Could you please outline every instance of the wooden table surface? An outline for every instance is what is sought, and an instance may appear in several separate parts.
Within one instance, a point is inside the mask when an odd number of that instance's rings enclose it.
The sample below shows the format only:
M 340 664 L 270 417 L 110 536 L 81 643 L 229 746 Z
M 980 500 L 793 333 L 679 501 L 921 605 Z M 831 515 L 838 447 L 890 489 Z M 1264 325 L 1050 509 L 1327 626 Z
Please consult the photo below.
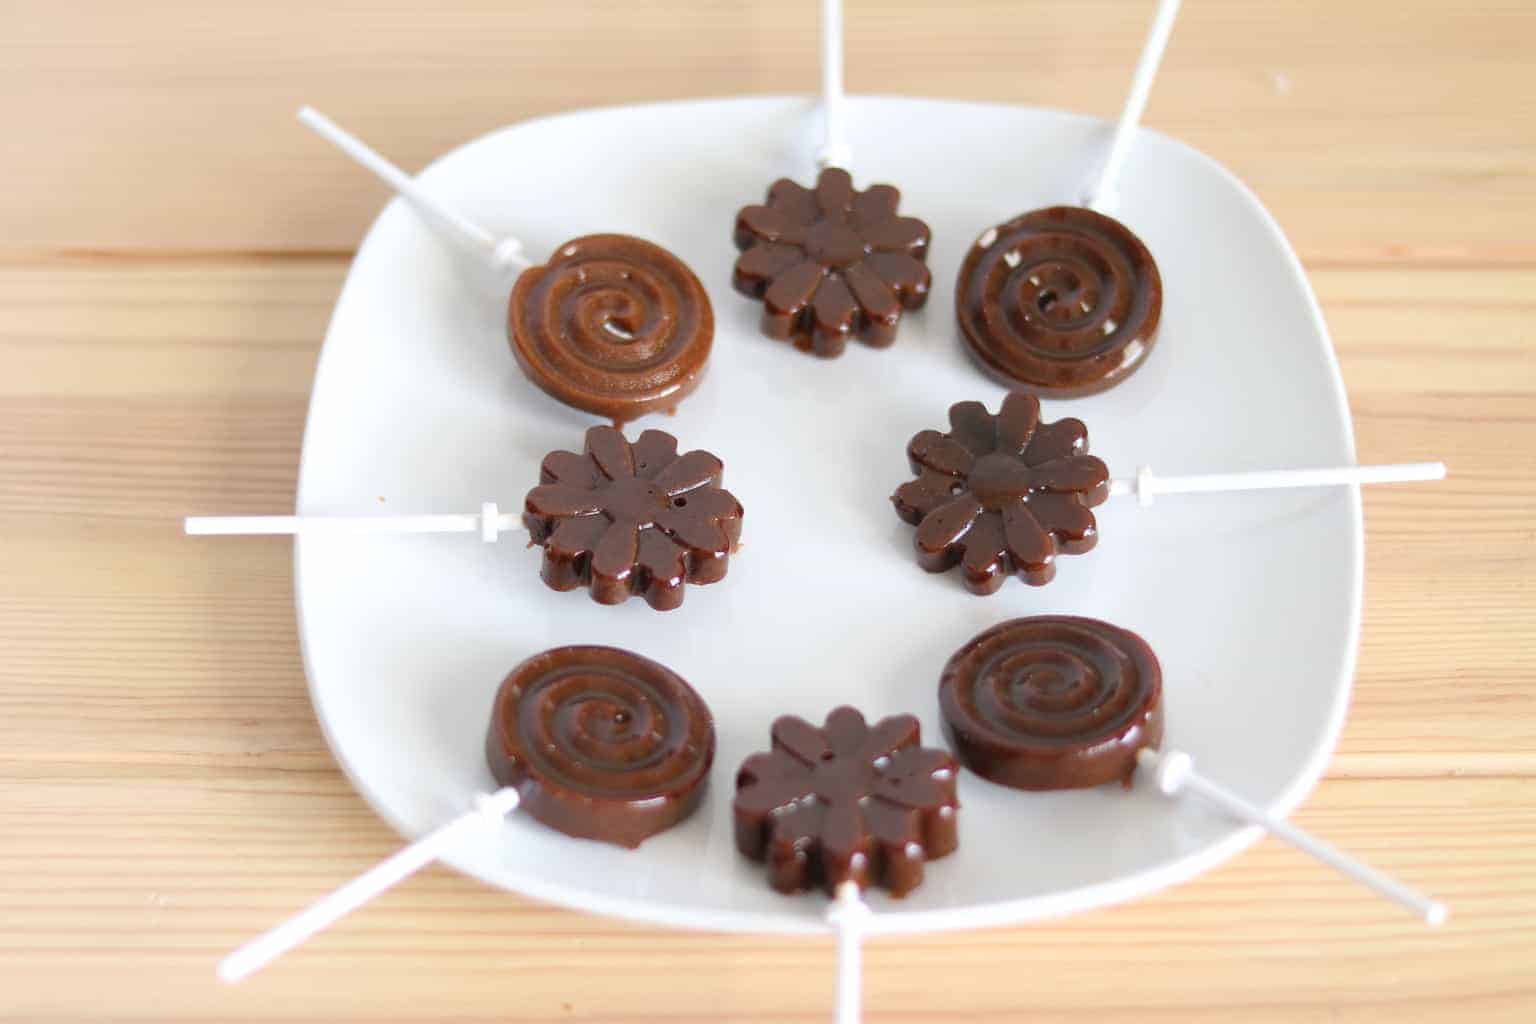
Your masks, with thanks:
M 317 3 L 0 3 L 0 775 L 0 1020 L 827 1021 L 834 967 L 830 942 L 692 934 L 634 927 L 505 897 L 443 870 L 431 870 L 241 988 L 214 982 L 218 955 L 397 846 L 336 770 L 310 710 L 297 647 L 287 540 L 189 543 L 177 522 L 189 510 L 278 510 L 291 506 L 311 369 L 352 248 L 386 195 L 291 120 L 297 104 L 316 103 L 411 168 L 461 140 L 529 116 L 598 104 L 744 92 L 809 92 L 816 83 L 812 2 Z M 1355 700 L 1337 757 L 1298 821 L 1452 903 L 1453 923 L 1436 933 L 1270 841 L 1192 883 L 1136 903 L 1035 927 L 875 942 L 866 956 L 871 1021 L 1529 1021 L 1536 1018 L 1536 311 L 1536 9 L 1522 3 L 1400 4 L 1376 0 L 1189 2 L 1148 110 L 1148 123 L 1215 156 L 1258 191 L 1300 250 L 1334 334 L 1353 406 L 1361 461 L 1447 460 L 1447 484 L 1369 491 L 1366 606 Z M 1117 106 L 1152 3 L 851 1 L 848 80 L 851 90 L 990 99 L 1111 113 Z

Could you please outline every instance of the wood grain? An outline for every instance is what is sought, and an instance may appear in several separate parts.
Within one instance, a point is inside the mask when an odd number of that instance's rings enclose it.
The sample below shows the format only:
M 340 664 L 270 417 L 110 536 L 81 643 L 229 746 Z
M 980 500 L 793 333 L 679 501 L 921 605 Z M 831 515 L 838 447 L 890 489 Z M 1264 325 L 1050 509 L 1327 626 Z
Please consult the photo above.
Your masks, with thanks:
M 738 93 L 808 93 L 816 88 L 815 0 L 465 2 L 425 9 L 410 0 L 324 4 L 277 0 L 240 12 L 186 0 L 127 5 L 109 0 L 54 4 L 11 0 L 18 11 L 0 37 L 0 157 L 9 187 L 0 193 L 3 245 L 25 250 L 183 248 L 210 250 L 350 250 L 376 209 L 383 191 L 292 120 L 302 102 L 324 109 L 409 168 L 469 138 L 525 118 L 579 107 Z M 1310 260 L 1536 260 L 1536 96 L 1529 88 L 1530 10 L 1522 3 L 1415 4 L 1409 14 L 1383 2 L 1229 0 L 1184 10 L 1149 108 L 1148 123 L 1215 156 L 1256 189 Z M 1151 0 L 1076 0 L 1068 6 L 1008 0 L 848 0 L 848 88 L 855 92 L 915 94 L 1033 104 L 1114 115 L 1150 16 Z
M 826 1021 L 832 990 L 830 944 L 645 930 L 498 896 L 445 871 L 431 871 L 244 988 L 219 988 L 210 971 L 223 951 L 393 848 L 396 842 L 335 771 L 306 699 L 291 603 L 291 546 L 281 539 L 196 544 L 176 532 L 186 512 L 290 507 L 312 367 L 349 252 L 383 194 L 290 121 L 301 100 L 323 106 L 409 165 L 496 125 L 571 107 L 703 94 L 803 91 L 815 81 L 811 2 L 460 4 L 442 10 L 379 0 L 341 5 L 48 4 L 15 0 L 0 15 L 0 160 L 9 187 L 0 192 L 0 811 L 0 1021 Z M 1034 928 L 875 942 L 867 955 L 870 1021 L 1531 1021 L 1536 1007 L 1536 411 L 1536 148 L 1528 60 L 1536 13 L 1522 4 L 1398 8 L 1378 1 L 1268 3 L 1188 4 L 1150 111 L 1150 123 L 1215 155 L 1257 188 L 1302 252 L 1336 340 L 1364 461 L 1446 458 L 1453 474 L 1443 486 L 1369 491 L 1366 611 L 1354 707 L 1328 776 L 1298 821 L 1452 902 L 1457 916 L 1432 934 L 1276 844 L 1265 843 L 1198 881 L 1139 903 Z M 852 89 L 995 99 L 1109 112 L 1117 102 L 1149 3 L 849 2 Z

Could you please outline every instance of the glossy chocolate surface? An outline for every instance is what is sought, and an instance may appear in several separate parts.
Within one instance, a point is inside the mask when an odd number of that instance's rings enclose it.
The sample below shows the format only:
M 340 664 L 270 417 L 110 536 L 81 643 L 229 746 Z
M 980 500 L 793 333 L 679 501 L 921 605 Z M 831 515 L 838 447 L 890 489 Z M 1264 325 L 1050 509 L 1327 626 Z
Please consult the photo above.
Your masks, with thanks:
M 564 591 L 585 585 L 598 603 L 615 604 L 640 595 L 656 610 L 671 610 L 683 603 L 685 583 L 707 584 L 723 579 L 740 536 L 743 508 L 721 485 L 724 465 L 713 454 L 696 450 L 678 456 L 676 437 L 658 430 L 645 430 L 632 445 L 617 428 L 601 426 L 588 429 L 583 454 L 557 450 L 544 458 L 539 483 L 525 498 L 524 521 L 533 543 L 545 547 L 541 576 L 552 589 Z
M 630 236 L 605 234 L 576 238 L 560 247 L 548 264 L 527 269 L 515 281 L 509 303 L 508 337 L 519 365 L 536 385 L 562 403 L 623 423 L 651 411 L 672 409 L 698 385 L 710 353 L 714 330 L 712 307 L 700 281 L 677 256 L 651 243 Z
M 519 664 L 503 682 L 494 703 L 486 747 L 490 770 L 500 784 L 518 788 L 522 809 L 541 822 L 568 835 L 599 840 L 631 848 L 689 816 L 701 801 L 715 750 L 714 724 L 704 701 L 682 678 L 658 663 L 618 648 L 574 645 L 545 651 Z
M 931 572 L 942 572 L 960 564 L 966 587 L 976 594 L 993 594 L 1011 574 L 1032 585 L 1044 585 L 1055 576 L 1057 555 L 1091 551 L 1098 538 L 1092 508 L 1108 497 L 1108 469 L 1101 460 L 1088 455 L 1087 427 L 1076 418 L 1041 424 L 1039 400 L 1025 392 L 1008 394 L 995 417 L 978 401 L 960 402 L 949 409 L 950 432 L 922 431 L 908 443 L 909 462 L 917 478 L 901 485 L 891 499 L 900 518 L 918 527 L 914 540 L 919 565 Z
M 1054 207 L 1029 213 L 986 231 L 966 255 L 956 284 L 956 309 L 965 342 L 976 363 L 1001 382 L 1050 397 L 1075 397 L 1100 392 L 1123 380 L 1143 363 L 1156 340 L 1162 301 L 1162 283 L 1155 260 L 1140 239 L 1120 222 L 1083 207 Z
M 831 894 L 840 882 L 851 879 L 861 887 L 882 886 L 900 897 L 922 882 L 925 863 L 957 849 L 956 763 L 948 752 L 920 747 L 920 725 L 913 715 L 890 716 L 869 727 L 860 711 L 841 706 L 830 713 L 821 729 L 793 715 L 776 719 L 771 730 L 772 750 L 747 757 L 738 772 L 734 813 L 737 848 L 747 857 L 767 864 L 770 885 L 787 894 L 819 886 Z
M 1162 738 L 1161 671 L 1155 654 L 1143 639 L 1129 631 L 1095 619 L 1066 616 L 1041 616 L 1004 622 L 971 639 L 950 658 L 940 677 L 939 700 L 946 735 L 964 766 L 989 780 L 1019 789 L 1046 790 L 1089 787 L 1112 781 L 1128 783 L 1135 769 L 1135 753 L 1145 746 L 1157 747 Z
M 924 262 L 931 233 L 924 221 L 897 215 L 900 191 L 888 185 L 876 185 L 862 192 L 854 189 L 848 172 L 834 167 L 822 171 L 813 190 L 784 178 L 769 188 L 766 204 L 744 207 L 737 216 L 733 240 L 741 251 L 732 280 L 739 292 L 764 301 L 763 331 L 772 338 L 792 341 L 798 348 L 826 357 L 841 355 L 850 337 L 879 348 L 893 343 L 903 309 L 919 309 L 926 301 L 932 276 Z

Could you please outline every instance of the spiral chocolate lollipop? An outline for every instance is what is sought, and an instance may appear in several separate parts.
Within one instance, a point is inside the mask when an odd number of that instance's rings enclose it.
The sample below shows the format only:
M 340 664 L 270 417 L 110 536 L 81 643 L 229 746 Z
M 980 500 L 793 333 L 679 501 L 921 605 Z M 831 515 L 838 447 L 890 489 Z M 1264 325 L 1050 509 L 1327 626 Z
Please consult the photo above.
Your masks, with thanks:
M 512 268 L 524 268 L 512 288 L 507 328 L 515 357 L 532 382 L 558 400 L 622 423 L 655 409 L 671 409 L 697 386 L 710 350 L 713 334 L 713 311 L 698 279 L 674 255 L 648 242 L 625 235 L 594 235 L 568 241 L 545 266 L 531 266 L 518 238 L 496 236 L 426 189 L 409 174 L 308 106 L 300 111 L 301 120 L 403 195 L 448 242 L 467 251 L 498 277 Z
M 549 650 L 523 661 L 502 683 L 492 711 L 486 749 L 491 772 L 502 785 L 517 788 L 522 806 L 539 821 L 569 835 L 606 841 L 631 848 L 689 816 L 702 798 L 715 747 L 714 725 L 704 701 L 680 676 L 656 662 L 614 647 L 572 646 Z
M 1095 619 L 1067 616 L 1041 616 L 1006 621 L 976 636 L 951 656 L 940 677 L 939 701 L 947 737 L 963 764 L 986 779 L 1019 789 L 1042 790 L 1089 787 L 1116 780 L 1130 782 L 1139 749 L 1158 746 L 1162 738 L 1161 669 L 1150 645 L 1132 632 Z
M 1045 396 L 1074 397 L 1103 391 L 1124 379 L 1143 363 L 1156 340 L 1162 305 L 1162 283 L 1156 264 L 1142 241 L 1118 221 L 1083 207 L 1059 206 L 1032 212 L 985 231 L 966 256 L 955 287 L 957 316 L 969 351 L 981 367 L 998 380 Z
M 537 386 L 565 404 L 623 423 L 653 410 L 673 408 L 698 385 L 711 349 L 714 327 L 712 307 L 698 278 L 675 255 L 651 243 L 625 235 L 603 234 L 574 239 L 560 247 L 549 263 L 524 270 L 512 288 L 509 306 L 509 339 L 518 363 Z

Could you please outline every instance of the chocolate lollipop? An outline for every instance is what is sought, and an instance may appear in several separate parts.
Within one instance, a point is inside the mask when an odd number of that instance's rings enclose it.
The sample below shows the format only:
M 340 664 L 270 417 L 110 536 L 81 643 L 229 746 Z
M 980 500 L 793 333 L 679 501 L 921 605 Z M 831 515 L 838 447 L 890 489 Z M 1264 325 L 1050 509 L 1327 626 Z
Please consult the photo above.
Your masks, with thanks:
M 1089 787 L 1116 780 L 1129 784 L 1139 748 L 1158 745 L 1162 739 L 1161 670 L 1153 650 L 1137 634 L 1098 620 L 1069 616 L 1041 616 L 1007 621 L 984 631 L 960 648 L 947 662 L 940 677 L 939 700 L 947 738 L 963 763 L 982 777 L 1013 788 L 1041 790 Z
M 507 815 L 524 805 L 536 820 L 569 835 L 600 840 L 631 848 L 689 816 L 701 800 L 716 747 L 712 718 L 702 699 L 684 680 L 663 666 L 632 653 L 609 647 L 580 646 L 551 649 L 522 662 L 504 681 L 495 699 L 485 749 L 491 771 L 502 788 L 474 796 L 472 806 L 291 918 L 242 946 L 219 963 L 218 974 L 226 983 L 240 981 L 432 862 L 474 841 L 485 843 Z
M 1114 204 L 1116 184 L 1172 28 L 1179 0 L 1161 0 L 1104 164 L 1085 206 L 1056 206 L 1031 212 L 984 230 L 963 261 L 956 283 L 956 314 L 968 350 L 981 369 L 1005 384 L 1048 397 L 1076 397 L 1103 391 L 1125 379 L 1144 363 L 1157 339 L 1163 296 L 1162 280 L 1152 254 L 1134 232 L 1105 212 Z
M 605 234 L 577 238 L 560 247 L 547 265 L 528 268 L 515 280 L 509 303 L 508 336 L 518 363 L 537 386 L 563 403 L 622 423 L 650 411 L 673 408 L 698 385 L 710 352 L 714 328 L 712 308 L 700 281 L 678 257 L 652 243 L 624 235 Z
M 541 576 L 552 589 L 564 591 L 585 585 L 598 603 L 616 604 L 639 595 L 656 610 L 675 610 L 683 601 L 686 583 L 710 584 L 724 578 L 740 535 L 743 510 L 734 497 L 720 487 L 724 467 L 717 457 L 700 449 L 678 456 L 676 438 L 660 430 L 647 430 L 632 445 L 617 428 L 599 426 L 588 429 L 582 454 L 557 449 L 542 461 L 539 484 L 527 493 L 522 516 L 501 513 L 495 502 L 484 502 L 479 513 L 409 515 L 188 517 L 184 523 L 187 534 L 412 533 L 477 532 L 485 542 L 495 542 L 502 532 L 526 527 L 532 543 L 545 547 Z
M 966 401 L 950 406 L 950 432 L 924 430 L 913 437 L 906 450 L 915 479 L 900 485 L 891 499 L 900 518 L 918 527 L 914 540 L 918 564 L 929 572 L 943 572 L 960 564 L 966 588 L 981 595 L 994 593 L 1011 574 L 1036 587 L 1054 579 L 1058 554 L 1082 554 L 1094 548 L 1099 538 L 1093 508 L 1109 497 L 1136 495 L 1142 506 L 1149 506 L 1157 495 L 1168 494 L 1438 480 L 1446 475 L 1443 463 L 1395 464 L 1160 477 L 1144 466 L 1131 478 L 1111 479 L 1105 463 L 1088 455 L 1087 427 L 1076 418 L 1041 424 L 1039 400 L 1025 392 L 1008 393 L 995 417 L 980 402 Z
M 1194 771 L 1192 758 L 1180 750 L 1163 750 L 1162 671 L 1152 648 L 1138 634 L 1099 620 L 1070 616 L 1040 616 L 1006 621 L 983 632 L 956 651 L 941 672 L 938 695 L 946 735 L 965 767 L 996 783 L 1021 790 L 1057 790 L 1083 788 L 1118 781 L 1128 790 L 1138 767 L 1145 768 L 1155 786 L 1168 797 L 1189 794 L 1222 813 L 1264 830 L 1408 909 L 1433 926 L 1443 923 L 1449 914 L 1445 906 L 1376 871 Z
M 617 648 L 597 646 L 556 647 L 528 659 L 506 676 L 495 701 L 486 743 L 487 760 L 496 781 L 519 792 L 522 806 L 537 820 L 568 835 L 604 841 L 631 848 L 689 816 L 702 798 L 716 747 L 712 719 L 702 699 L 680 676 L 656 662 Z
M 724 469 L 719 459 L 706 451 L 692 451 L 678 457 L 676 438 L 659 430 L 647 430 L 631 445 L 616 428 L 593 427 L 587 431 L 583 455 L 561 450 L 548 454 L 541 465 L 540 484 L 526 495 L 524 521 L 533 543 L 545 546 L 542 577 L 551 588 L 562 591 L 585 585 L 598 603 L 617 604 L 636 594 L 657 610 L 672 610 L 683 602 L 685 581 L 697 584 L 715 583 L 726 575 L 729 556 L 739 541 L 743 508 L 720 484 Z
M 563 244 L 546 265 L 532 266 L 515 238 L 498 239 L 420 187 L 413 178 L 319 113 L 305 106 L 298 118 L 394 188 L 422 215 L 426 223 L 460 248 L 466 249 L 499 276 L 521 269 L 510 293 L 507 323 L 509 342 L 519 366 L 536 386 L 561 402 L 621 424 L 652 411 L 672 409 L 698 385 L 710 352 L 714 328 L 712 308 L 699 279 L 673 253 L 642 239 L 616 234 L 586 235 Z
M 904 896 L 922 882 L 925 861 L 944 856 L 958 847 L 955 762 L 946 751 L 920 747 L 920 725 L 913 715 L 892 715 L 869 727 L 860 711 L 846 706 L 833 709 L 820 729 L 795 716 L 784 716 L 772 723 L 772 750 L 747 757 L 738 771 L 733 809 L 737 847 L 747 858 L 767 863 L 770 885 L 789 894 L 818 886 L 832 894 L 842 882 L 886 887 L 894 896 Z
M 975 361 L 995 379 L 1050 397 L 1075 397 L 1103 391 L 1126 378 L 1144 362 L 1156 341 L 1162 302 L 1162 281 L 1152 255 L 1138 237 L 1117 220 L 1083 207 L 1061 206 L 1034 211 L 987 230 L 965 256 L 956 285 L 956 309 L 964 338 Z
M 771 338 L 792 341 L 797 348 L 825 357 L 841 356 L 850 337 L 877 348 L 893 343 L 902 312 L 924 306 L 932 277 L 924 262 L 930 238 L 928 226 L 916 218 L 897 216 L 900 192 L 890 185 L 875 185 L 862 192 L 854 188 L 851 176 L 843 168 L 850 160 L 843 122 L 841 7 L 837 0 L 822 0 L 822 53 L 825 136 L 818 179 L 811 189 L 784 178 L 769 187 L 765 205 L 745 206 L 737 216 L 733 238 L 742 253 L 734 267 L 733 284 L 739 292 L 765 303 L 761 329 Z
M 908 445 L 908 457 L 917 479 L 901 485 L 891 499 L 900 518 L 919 527 L 914 540 L 919 564 L 932 573 L 963 565 L 965 586 L 977 595 L 994 593 L 1011 574 L 1034 586 L 1044 585 L 1054 577 L 1057 553 L 1078 554 L 1092 549 L 1098 540 L 1093 508 L 1108 496 L 1109 471 L 1102 461 L 1088 455 L 1087 427 L 1076 418 L 1041 424 L 1038 399 L 1019 391 L 1006 396 L 996 417 L 977 401 L 960 402 L 950 408 L 951 432 L 919 432 Z

